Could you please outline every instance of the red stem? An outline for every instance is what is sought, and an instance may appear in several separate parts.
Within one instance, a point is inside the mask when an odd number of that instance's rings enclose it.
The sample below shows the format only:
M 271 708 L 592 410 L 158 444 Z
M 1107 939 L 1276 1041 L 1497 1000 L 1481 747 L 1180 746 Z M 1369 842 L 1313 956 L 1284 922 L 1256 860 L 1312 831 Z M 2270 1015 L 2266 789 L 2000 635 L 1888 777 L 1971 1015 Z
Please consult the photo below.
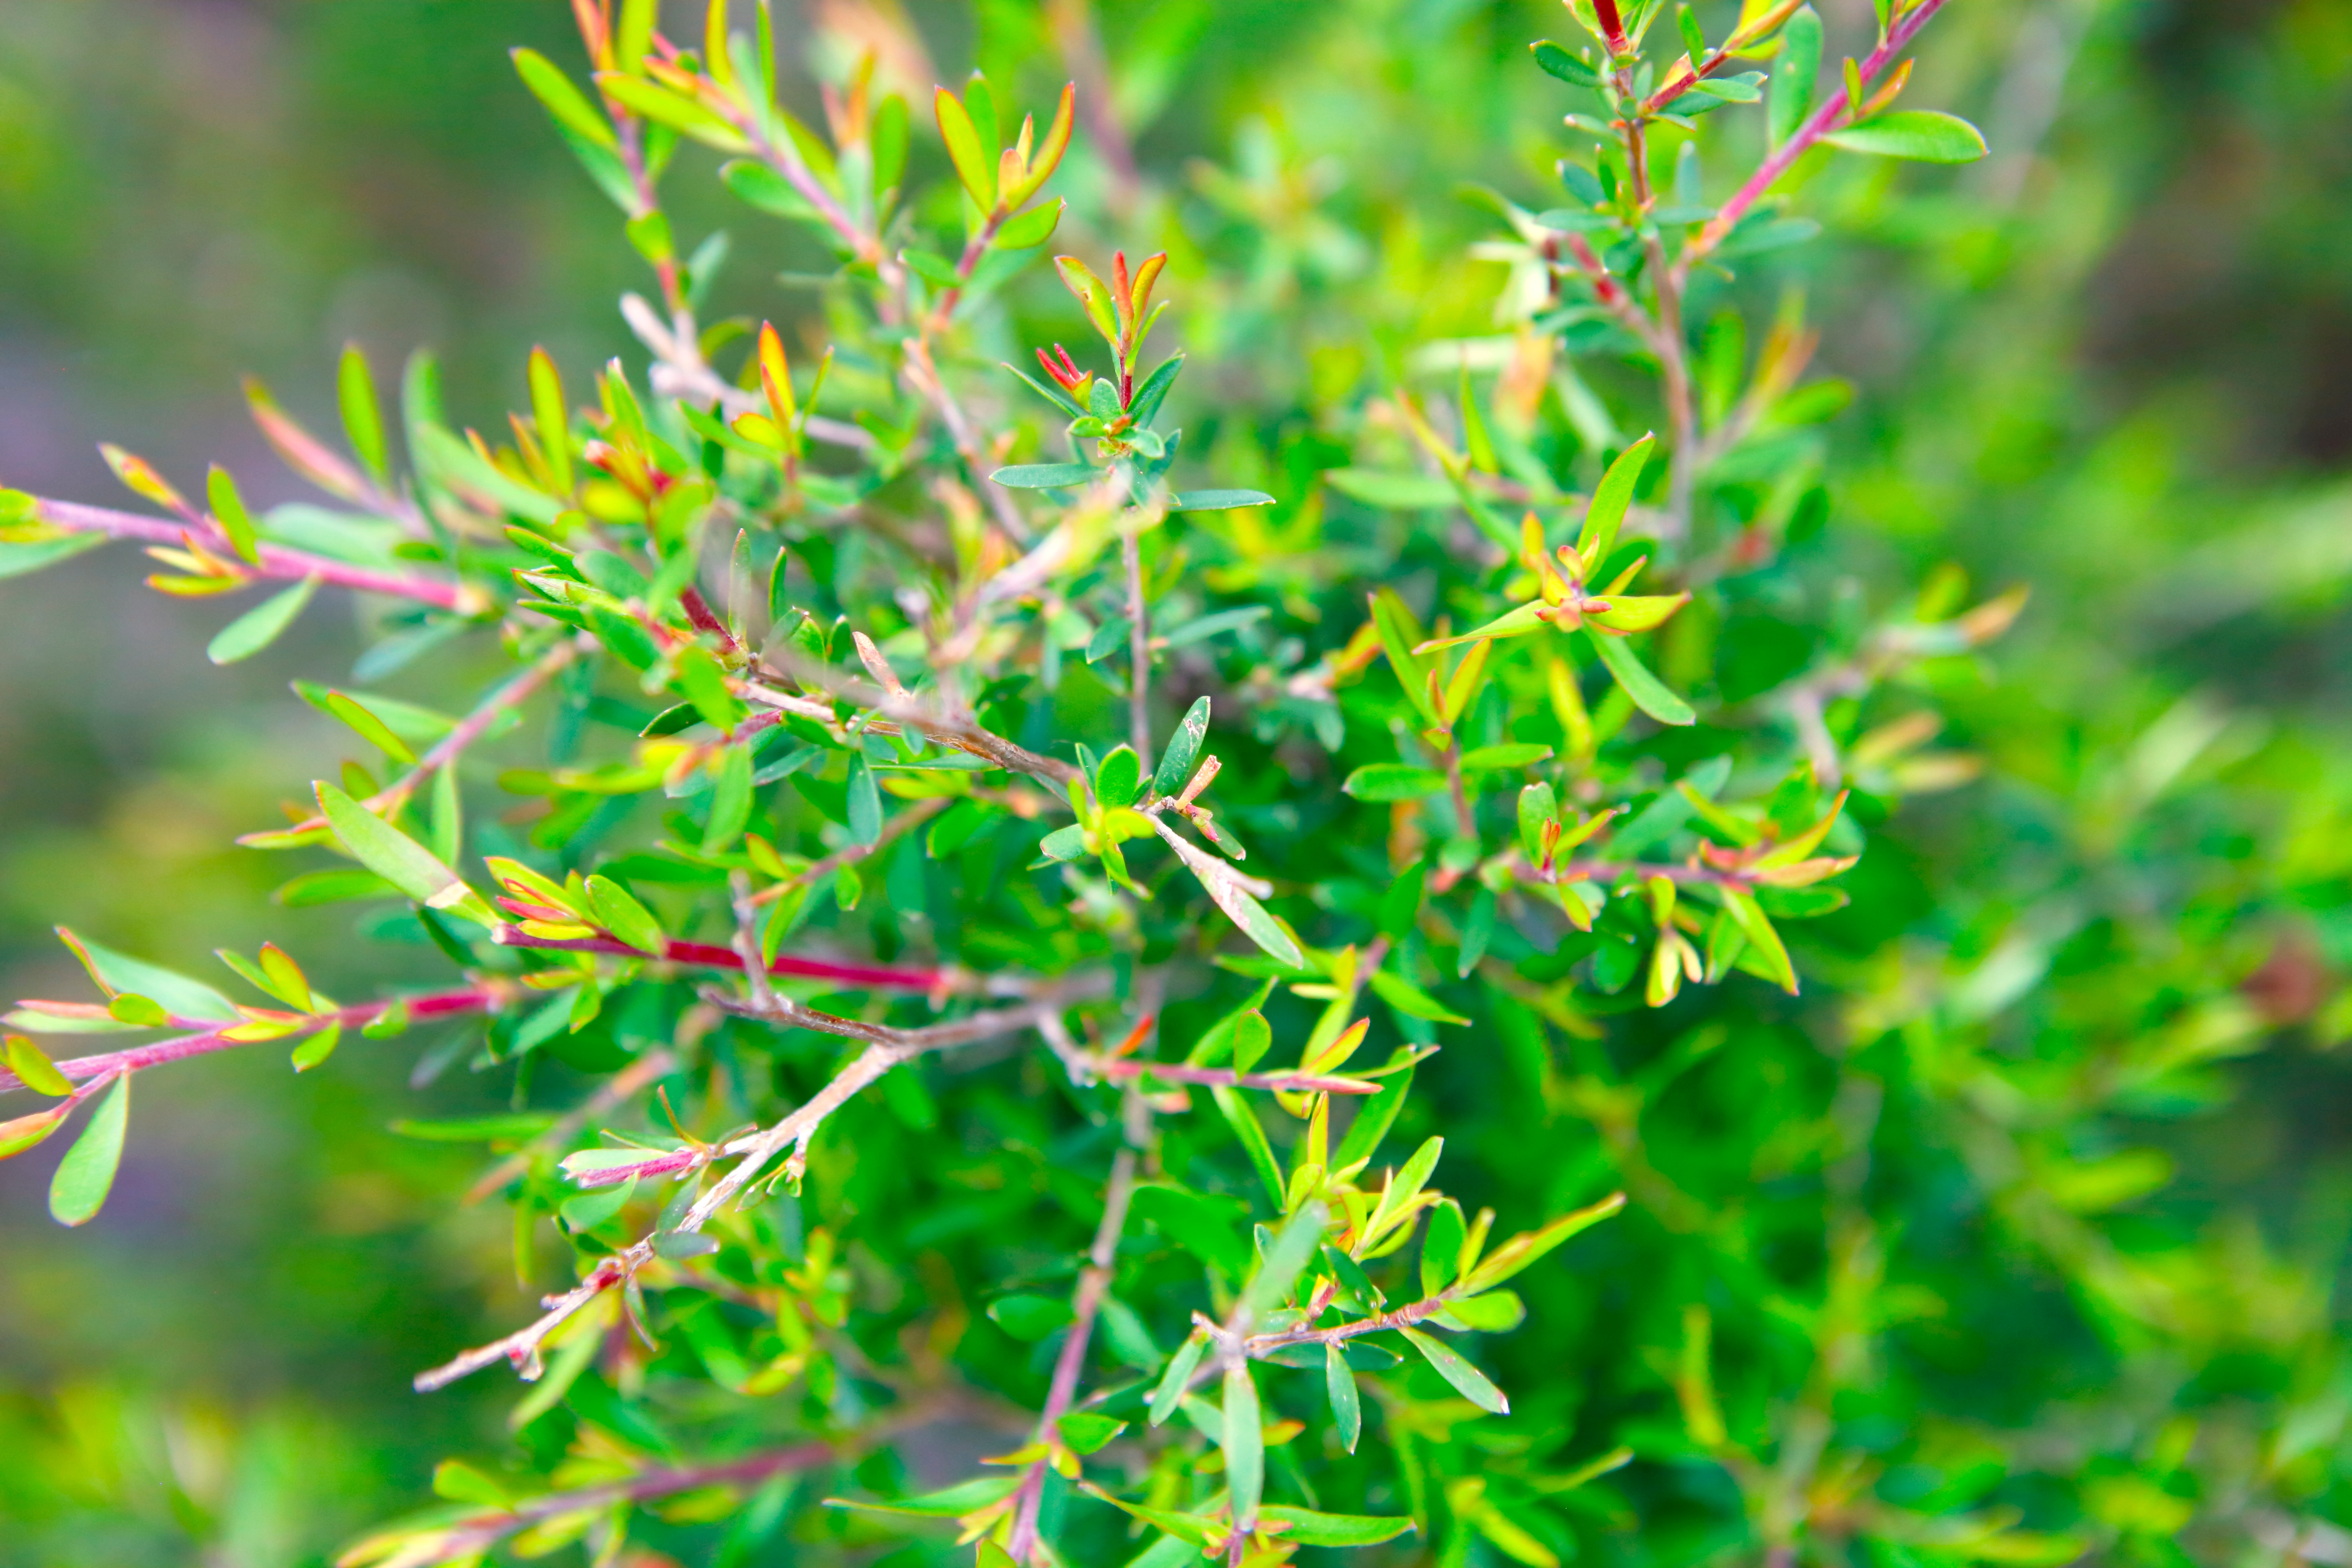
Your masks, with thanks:
M 263 543 L 257 546 L 258 566 L 239 563 L 243 570 L 268 577 L 296 580 L 313 577 L 339 585 L 405 598 L 470 616 L 488 607 L 489 600 L 482 591 L 470 585 L 370 569 Z M 202 532 L 191 524 L 45 498 L 37 498 L 37 515 L 45 521 L 71 531 L 95 532 L 182 546 L 189 535 Z M 227 552 L 232 550 L 226 534 L 215 527 L 206 543 Z
M 1677 259 L 1676 270 L 1685 275 L 1696 260 L 1713 249 L 1813 143 L 1836 126 L 1841 117 L 1855 107 L 1842 88 L 1816 109 L 1781 147 L 1769 155 L 1743 186 L 1719 210 Z M 1895 23 L 1879 45 L 1858 68 L 1861 81 L 1866 87 L 1917 34 L 1942 5 L 1945 0 L 1919 0 L 1917 6 Z
M 781 955 L 768 965 L 769 974 L 834 981 L 852 985 L 924 991 L 939 990 L 953 984 L 950 971 L 833 962 Z M 533 936 L 514 925 L 493 927 L 492 940 L 500 945 L 530 949 L 593 952 L 643 958 L 654 956 L 609 937 L 557 939 Z M 744 959 L 729 946 L 669 940 L 658 957 L 667 962 L 744 971 Z
M 263 1042 L 224 1038 L 224 1031 L 242 1026 L 246 1019 L 199 1034 L 184 1036 L 123 1050 L 58 1060 L 55 1065 L 68 1079 L 83 1079 L 121 1071 L 133 1071 L 169 1061 Z M 493 1010 L 502 998 L 504 987 L 484 984 L 402 999 L 370 1002 L 312 1016 L 316 1023 L 332 1022 L 347 1026 L 364 1026 L 404 1000 L 410 1019 L 419 1021 Z M 24 1087 L 15 1075 L 0 1069 L 0 1093 Z M 272 1038 L 291 1040 L 302 1030 Z

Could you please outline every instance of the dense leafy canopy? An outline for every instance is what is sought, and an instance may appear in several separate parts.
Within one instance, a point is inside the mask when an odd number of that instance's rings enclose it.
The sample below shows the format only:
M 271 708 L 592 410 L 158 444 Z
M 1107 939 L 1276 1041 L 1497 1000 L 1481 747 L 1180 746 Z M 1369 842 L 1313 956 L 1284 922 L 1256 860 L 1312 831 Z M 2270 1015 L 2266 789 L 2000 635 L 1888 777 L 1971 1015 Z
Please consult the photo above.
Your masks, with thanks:
M 2336 863 L 2316 849 L 2222 873 L 2158 833 L 2167 791 L 2231 742 L 2227 718 L 2193 697 L 2032 805 L 1982 784 L 1983 753 L 1938 741 L 1951 709 L 2021 782 L 2002 645 L 2028 598 L 1876 561 L 1834 519 L 1855 488 L 1822 426 L 1848 402 L 1779 265 L 1816 229 L 1789 193 L 1843 161 L 1972 162 L 1986 142 L 1952 114 L 1893 104 L 1940 0 L 1883 5 L 1867 37 L 1802 6 L 1579 4 L 1527 60 L 1567 121 L 1548 189 L 1492 195 L 1474 262 L 1390 235 L 1377 265 L 1265 130 L 1153 255 L 1118 124 L 1018 61 L 912 101 L 878 51 L 834 62 L 816 122 L 782 108 L 768 7 L 710 4 L 689 37 L 631 0 L 580 6 L 586 69 L 522 48 L 513 62 L 652 276 L 621 308 L 643 352 L 591 372 L 532 353 L 503 426 L 462 429 L 421 354 L 388 398 L 359 350 L 340 363 L 341 451 L 253 389 L 253 413 L 280 458 L 338 504 L 253 510 L 217 468 L 196 499 L 128 451 L 106 456 L 145 514 L 6 493 L 0 574 L 35 571 L 107 534 L 148 541 L 159 592 L 199 600 L 267 585 L 211 642 L 216 664 L 258 655 L 326 591 L 395 605 L 349 686 L 298 689 L 361 752 L 241 842 L 289 858 L 286 907 L 344 905 L 446 961 L 440 982 L 339 1004 L 279 945 L 221 953 L 244 998 L 67 931 L 93 989 L 10 1012 L 0 1155 L 66 1140 L 49 1203 L 68 1226 L 100 1217 L 126 1147 L 132 1077 L 246 1045 L 331 1073 L 337 1051 L 411 1049 L 423 1080 L 467 1068 L 511 1089 L 507 1114 L 399 1123 L 407 1139 L 481 1147 L 534 1295 L 417 1387 L 520 1373 L 509 1443 L 442 1463 L 432 1510 L 366 1532 L 341 1561 L 410 1567 L 502 1554 L 1007 1563 L 1564 1562 L 1576 1555 L 2036 1562 L 2162 1551 L 2186 1524 L 2284 1552 L 2331 1487 L 2339 1357 L 2322 1309 L 2247 1226 L 2164 1229 L 2134 1212 L 2174 1170 L 2142 1128 L 2218 1105 L 2218 1066 L 2314 1010 L 2271 1003 L 2228 919 L 2318 900 Z M 828 251 L 810 316 L 703 320 L 739 238 L 688 241 L 669 203 L 696 179 Z M 2053 848 L 1933 865 L 1905 833 L 1942 795 L 1995 842 L 2022 821 Z M 497 643 L 511 668 L 431 707 L 379 689 L 462 642 Z M 2062 1388 L 2136 1373 L 2070 1414 Z

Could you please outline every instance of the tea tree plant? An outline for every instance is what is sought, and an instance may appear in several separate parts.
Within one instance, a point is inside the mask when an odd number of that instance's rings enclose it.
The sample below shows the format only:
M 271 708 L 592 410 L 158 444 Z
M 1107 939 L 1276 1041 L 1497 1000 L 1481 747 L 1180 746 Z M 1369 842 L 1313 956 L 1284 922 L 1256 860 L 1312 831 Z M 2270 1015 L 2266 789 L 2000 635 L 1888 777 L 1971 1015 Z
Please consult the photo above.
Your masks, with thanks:
M 1607 1043 L 1716 986 L 1750 1010 L 1801 990 L 1801 922 L 1839 910 L 1870 820 L 1970 773 L 1918 693 L 2010 624 L 2017 596 L 1968 607 L 1948 578 L 1878 616 L 1850 613 L 1823 656 L 1759 685 L 1717 646 L 1725 615 L 1816 590 L 1790 559 L 1825 509 L 1818 423 L 1843 389 L 1803 378 L 1814 341 L 1790 305 L 1748 345 L 1742 268 L 1812 230 L 1783 209 L 1782 182 L 1831 152 L 1958 163 L 1984 150 L 1964 121 L 1895 105 L 1937 0 L 1880 5 L 1873 47 L 1841 63 L 1798 0 L 1728 12 L 1572 0 L 1575 41 L 1533 46 L 1568 110 L 1557 208 L 1498 201 L 1499 338 L 1420 350 L 1330 420 L 1348 458 L 1285 495 L 1223 483 L 1175 416 L 1233 426 L 1248 408 L 1190 384 L 1162 318 L 1183 269 L 1105 244 L 1051 263 L 1093 342 L 1017 339 L 1081 109 L 1075 85 L 1032 105 L 978 75 L 929 104 L 947 177 L 917 182 L 912 107 L 862 66 L 824 86 L 822 128 L 780 105 L 772 16 L 713 0 L 698 38 L 665 37 L 649 0 L 579 1 L 585 75 L 523 49 L 514 62 L 654 275 L 621 309 L 647 358 L 581 374 L 534 353 L 504 428 L 453 428 L 430 358 L 411 361 L 391 409 L 359 349 L 341 363 L 341 452 L 252 389 L 253 413 L 281 458 L 344 509 L 253 511 L 219 468 L 193 496 L 126 451 L 106 456 L 150 514 L 8 492 L 0 566 L 12 576 L 120 537 L 146 542 L 160 593 L 198 598 L 267 588 L 212 640 L 215 663 L 259 652 L 329 586 L 393 606 L 349 688 L 297 685 L 366 751 L 242 843 L 298 859 L 281 904 L 369 903 L 447 955 L 450 984 L 348 1005 L 321 995 L 283 946 L 219 955 L 254 1002 L 65 931 L 99 998 L 18 1003 L 2 1085 L 42 1101 L 0 1129 L 11 1155 L 81 1123 L 51 1187 L 61 1223 L 96 1218 L 125 1146 L 132 1079 L 176 1059 L 268 1043 L 301 1071 L 414 1033 L 426 1077 L 459 1060 L 511 1083 L 514 1115 L 406 1127 L 498 1155 L 477 1186 L 515 1205 L 520 1273 L 552 1289 L 502 1335 L 415 1377 L 425 1393 L 503 1363 L 524 1381 L 509 1461 L 440 1468 L 441 1508 L 370 1535 L 342 1559 L 405 1568 L 714 1531 L 728 1563 L 782 1531 L 827 1560 L 952 1539 L 988 1563 L 1278 1563 L 1315 1547 L 1443 1561 L 1561 1562 L 1635 1450 L 1576 1434 L 1570 1388 L 1504 1386 L 1481 1344 L 1606 1278 L 1562 1273 L 1563 1247 L 1628 1204 L 1689 1246 L 1664 1270 L 1726 1269 L 1758 1312 L 1773 1293 L 1747 1244 L 1652 1163 L 1643 1111 L 1723 1038 L 1701 1029 L 1631 1077 Z M 702 319 L 729 241 L 681 242 L 662 195 L 682 142 L 717 150 L 728 190 L 830 248 L 818 326 Z M 1817 1513 L 1824 1371 L 1776 1437 L 1727 1421 L 1712 1387 L 1708 1309 L 1693 1291 L 1670 1379 L 1684 1424 L 1645 1454 L 1706 1453 L 1734 1479 L 1761 1542 L 1786 1552 Z M 1601 1137 L 1486 1208 L 1446 1193 L 1449 1108 L 1412 1095 L 1439 1050 L 1475 1058 L 1481 1093 L 1572 1104 Z M 367 689 L 447 643 L 497 638 L 514 672 L 436 710 Z M 1828 1306 L 1806 1306 L 1824 1368 L 1874 1247 L 1849 1188 L 1832 1186 Z M 1896 1543 L 1960 1528 L 2030 1557 L 2042 1539 L 1893 1504 L 1838 1504 L 1837 1529 Z M 923 1492 L 898 1455 L 913 1436 L 1000 1428 L 971 1477 Z M 568 1110 L 541 1110 L 550 1062 L 600 1081 Z M 486 760 L 524 713 L 545 721 L 528 766 Z M 58 1038 L 117 1029 L 144 1043 L 75 1056 Z M 1619 365 L 1613 408 L 1573 367 Z M 1571 1041 L 1573 1081 L 1552 1066 L 1548 1029 Z

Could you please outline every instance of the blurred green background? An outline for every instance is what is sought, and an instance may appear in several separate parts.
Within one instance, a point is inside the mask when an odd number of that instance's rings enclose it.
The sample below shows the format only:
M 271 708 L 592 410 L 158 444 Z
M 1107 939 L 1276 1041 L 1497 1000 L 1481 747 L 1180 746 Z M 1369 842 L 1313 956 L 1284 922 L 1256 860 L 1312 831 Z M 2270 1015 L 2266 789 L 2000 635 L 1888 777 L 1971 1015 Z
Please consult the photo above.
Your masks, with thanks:
M 1959 928 L 2107 899 L 2065 869 L 2137 791 L 2202 790 L 2166 829 L 2191 865 L 2339 818 L 2352 793 L 2345 591 L 2352 559 L 2352 7 L 2338 0 L 1959 0 L 1931 30 L 1914 98 L 1977 118 L 1994 155 L 1953 179 L 1867 170 L 1816 193 L 1830 235 L 1803 258 L 1824 369 L 1856 381 L 1835 499 L 1863 571 L 1955 562 L 1986 589 L 2030 582 L 2035 605 L 2000 655 L 2007 681 L 1958 708 L 1993 774 L 1906 829 L 1923 874 L 1964 890 Z M 644 281 L 607 205 L 569 162 L 506 64 L 521 42 L 578 63 L 562 0 L 12 0 L 0 9 L 0 483 L 116 505 L 96 441 L 119 440 L 184 482 L 221 459 L 265 502 L 294 494 L 245 417 L 236 378 L 257 374 L 297 413 L 330 426 L 333 354 L 355 338 L 385 367 L 421 343 L 441 351 L 457 419 L 484 424 L 517 396 L 524 352 L 545 342 L 569 369 L 631 350 L 613 301 Z M 502 1212 L 449 1208 L 466 1158 L 388 1135 L 387 1121 L 480 1093 L 464 1082 L 410 1090 L 407 1060 L 355 1051 L 298 1082 L 268 1050 L 152 1078 L 113 1205 L 83 1233 L 52 1226 L 41 1201 L 52 1152 L 0 1165 L 0 1565 L 33 1564 L 12 1518 L 76 1518 L 79 1561 L 255 1565 L 318 1561 L 359 1525 L 409 1506 L 442 1453 L 498 1445 L 506 1391 L 485 1382 L 420 1400 L 407 1377 L 517 1310 Z M 1378 353 L 1377 331 L 1492 287 L 1454 257 L 1491 226 L 1458 188 L 1482 180 L 1538 206 L 1559 134 L 1524 41 L 1566 26 L 1555 6 L 1457 0 L 1127 0 L 1098 17 L 1153 215 L 1136 233 L 1185 237 L 1220 261 L 1221 202 L 1255 202 L 1270 236 L 1225 282 L 1224 346 L 1192 334 L 1195 360 L 1243 359 L 1254 311 L 1314 314 L 1331 353 Z M 342 600 L 250 663 L 216 670 L 202 656 L 219 610 L 159 598 L 120 548 L 0 589 L 0 995 L 80 994 L 52 923 L 186 969 L 216 945 L 297 945 L 322 984 L 357 994 L 405 962 L 361 942 L 339 911 L 275 910 L 276 864 L 228 844 L 340 753 L 286 680 L 344 668 L 359 644 Z M 2228 884 L 2143 889 L 2152 907 L 2184 899 L 2217 950 L 2242 954 L 2253 1004 L 2288 1033 L 2242 1072 L 2229 1110 L 2177 1134 L 2185 1204 L 2249 1197 L 2330 1303 L 2352 1192 L 2352 1084 L 2312 1013 L 2352 961 L 2343 847 L 2300 847 L 2306 911 L 2238 923 Z M 1037 97 L 1054 66 L 1031 0 L 879 6 L 829 0 L 821 16 L 838 35 L 914 37 L 942 76 L 984 58 Z M 767 279 L 794 260 L 775 226 L 740 229 L 726 303 L 779 316 L 798 307 Z M 707 181 L 672 180 L 689 236 L 721 210 Z M 1377 300 L 1385 279 L 1427 270 L 1428 300 Z M 1836 37 L 1867 24 L 1868 0 L 1826 0 Z M 2161 966 L 2164 953 L 2117 942 L 2109 962 Z M 786 33 L 796 54 L 816 36 L 803 13 Z

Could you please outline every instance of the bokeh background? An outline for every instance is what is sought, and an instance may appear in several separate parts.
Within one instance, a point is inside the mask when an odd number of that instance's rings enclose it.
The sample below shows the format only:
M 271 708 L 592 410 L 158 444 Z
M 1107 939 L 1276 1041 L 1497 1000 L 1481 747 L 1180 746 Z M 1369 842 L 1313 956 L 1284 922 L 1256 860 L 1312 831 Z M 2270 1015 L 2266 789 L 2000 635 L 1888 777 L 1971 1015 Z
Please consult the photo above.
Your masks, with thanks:
M 2057 852 L 1981 837 L 1987 823 L 2086 823 L 2170 754 L 2230 808 L 2181 825 L 2203 853 L 2242 854 L 2224 819 L 2329 820 L 2352 785 L 2345 686 L 2352 662 L 2352 5 L 2319 0 L 1960 0 L 1935 26 L 1915 97 L 1977 118 L 1994 156 L 1954 179 L 1873 171 L 1825 187 L 1828 236 L 1803 259 L 1825 367 L 1857 383 L 1835 503 L 1867 548 L 1911 565 L 1951 560 L 1989 588 L 2027 581 L 2037 595 L 1975 728 L 2012 813 L 1927 815 L 1917 851 L 1989 903 L 2065 905 Z M 516 43 L 577 64 L 567 5 L 548 0 L 12 0 L 0 7 L 0 483 L 58 497 L 117 502 L 94 444 L 119 440 L 186 483 L 220 459 L 264 501 L 292 497 L 245 416 L 237 378 L 258 374 L 294 412 L 331 427 L 333 355 L 356 339 L 387 372 L 417 345 L 440 351 L 457 417 L 483 424 L 515 399 L 531 343 L 576 368 L 631 349 L 613 305 L 642 271 L 506 63 Z M 144 1080 L 124 1176 L 103 1219 L 80 1233 L 52 1226 L 42 1199 L 53 1151 L 0 1166 L 0 1565 L 36 1563 L 22 1521 L 72 1519 L 77 1562 L 270 1564 L 321 1561 L 356 1527 L 409 1506 L 440 1454 L 499 1442 L 505 1392 L 482 1382 L 419 1400 L 407 1377 L 515 1310 L 504 1217 L 447 1203 L 465 1157 L 388 1133 L 397 1117 L 492 1101 L 465 1081 L 410 1089 L 407 1062 L 355 1050 L 297 1081 L 268 1050 Z M 410 960 L 363 941 L 342 913 L 271 906 L 279 867 L 228 842 L 335 761 L 337 742 L 285 683 L 347 668 L 359 640 L 341 601 L 251 662 L 217 670 L 202 655 L 221 610 L 150 595 L 119 548 L 0 587 L 0 996 L 79 994 L 52 924 L 187 969 L 215 945 L 298 944 L 321 984 L 356 993 Z M 1565 26 L 1555 6 L 1466 0 L 1122 0 L 1098 16 L 1153 231 L 1213 243 L 1225 202 L 1260 202 L 1272 236 L 1226 319 L 1306 304 L 1341 315 L 1394 254 L 1453 255 L 1488 224 L 1458 187 L 1477 179 L 1538 206 L 1558 133 L 1523 40 Z M 2352 1196 L 2352 1085 L 2315 1009 L 2352 959 L 2341 900 L 2315 895 L 2304 918 L 2243 931 L 2256 1002 L 2288 1035 L 2239 1070 L 2229 1108 L 2178 1134 L 2183 1201 L 2247 1200 L 2331 1297 Z M 862 32 L 915 37 L 938 71 L 1052 57 L 1033 0 L 871 6 L 841 0 L 786 29 L 793 52 Z M 730 303 L 778 316 L 797 307 L 770 279 L 796 259 L 776 226 L 737 233 Z M 683 176 L 672 182 L 689 234 L 720 204 Z M 2329 886 L 2352 858 L 2320 845 L 2311 885 Z M 1857 27 L 1868 0 L 1825 0 L 1832 26 Z M 2173 752 L 2123 744 L 2170 721 Z M 1012 68 L 1034 98 L 1050 66 Z

